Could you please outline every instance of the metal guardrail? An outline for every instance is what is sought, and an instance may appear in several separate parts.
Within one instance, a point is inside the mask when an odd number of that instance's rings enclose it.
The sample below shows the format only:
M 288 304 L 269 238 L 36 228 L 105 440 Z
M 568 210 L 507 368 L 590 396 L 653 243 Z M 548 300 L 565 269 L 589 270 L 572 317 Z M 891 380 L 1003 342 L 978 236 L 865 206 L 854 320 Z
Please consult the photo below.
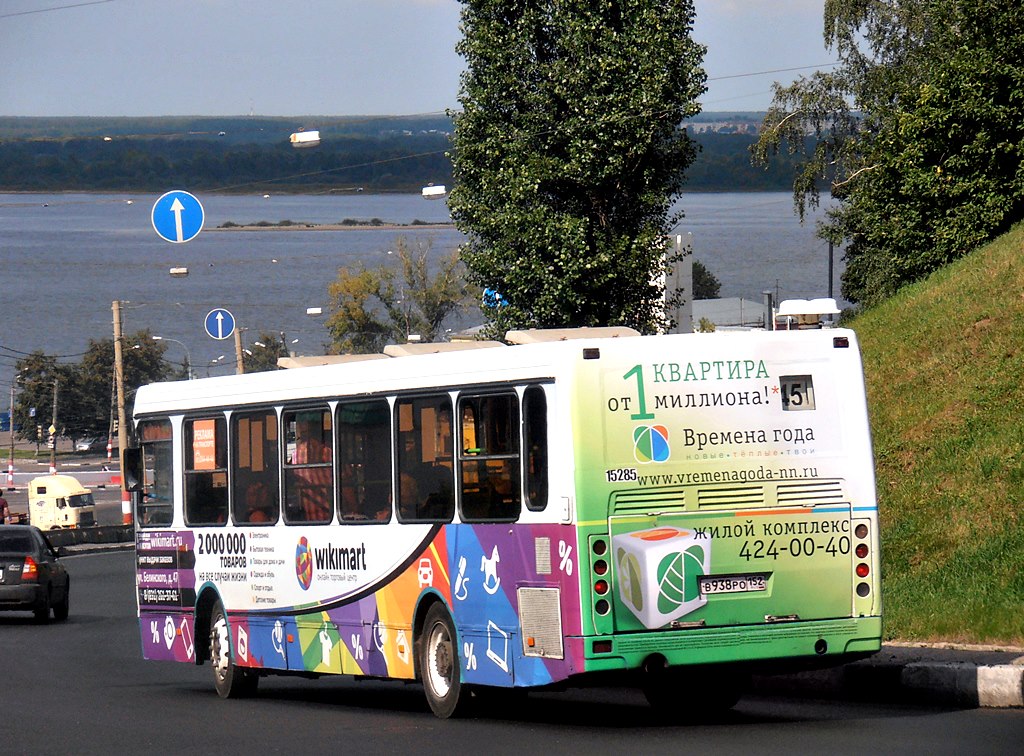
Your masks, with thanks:
M 134 542 L 135 538 L 134 525 L 113 525 L 44 531 L 52 547 L 86 544 L 96 544 Z

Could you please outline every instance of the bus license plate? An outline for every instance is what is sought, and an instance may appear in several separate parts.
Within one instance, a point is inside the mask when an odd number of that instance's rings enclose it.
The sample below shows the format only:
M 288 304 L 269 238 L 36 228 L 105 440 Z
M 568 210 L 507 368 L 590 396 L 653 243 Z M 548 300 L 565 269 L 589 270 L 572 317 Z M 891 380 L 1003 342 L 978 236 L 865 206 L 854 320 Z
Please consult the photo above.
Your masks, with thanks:
M 714 594 L 752 592 L 765 591 L 768 585 L 765 574 L 751 574 L 749 575 L 715 576 L 704 576 L 699 578 L 700 592 L 705 595 Z

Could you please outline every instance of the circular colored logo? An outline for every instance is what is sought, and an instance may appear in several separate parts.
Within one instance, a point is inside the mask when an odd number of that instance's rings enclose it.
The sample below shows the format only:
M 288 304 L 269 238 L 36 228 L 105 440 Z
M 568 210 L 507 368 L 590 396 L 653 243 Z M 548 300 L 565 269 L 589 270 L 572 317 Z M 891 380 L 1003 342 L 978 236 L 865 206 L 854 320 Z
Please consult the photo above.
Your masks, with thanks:
M 313 571 L 312 556 L 307 538 L 304 536 L 299 539 L 296 550 L 295 563 L 296 575 L 299 583 L 303 590 L 308 590 L 311 584 Z
M 635 459 L 642 464 L 653 462 L 659 463 L 666 462 L 670 457 L 669 433 L 666 427 L 661 425 L 654 425 L 650 426 L 644 425 L 634 429 L 633 434 Z

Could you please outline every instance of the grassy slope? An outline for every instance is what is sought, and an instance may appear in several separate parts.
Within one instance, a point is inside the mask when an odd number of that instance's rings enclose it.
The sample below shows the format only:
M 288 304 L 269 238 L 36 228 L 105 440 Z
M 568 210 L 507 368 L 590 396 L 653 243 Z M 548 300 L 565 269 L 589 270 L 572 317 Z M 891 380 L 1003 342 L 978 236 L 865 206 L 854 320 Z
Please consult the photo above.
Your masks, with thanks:
M 882 520 L 886 637 L 1024 644 L 1024 343 L 1024 228 L 1023 224 L 982 249 L 902 292 L 890 301 L 856 318 L 850 325 L 857 331 L 863 351 L 877 465 L 878 495 Z

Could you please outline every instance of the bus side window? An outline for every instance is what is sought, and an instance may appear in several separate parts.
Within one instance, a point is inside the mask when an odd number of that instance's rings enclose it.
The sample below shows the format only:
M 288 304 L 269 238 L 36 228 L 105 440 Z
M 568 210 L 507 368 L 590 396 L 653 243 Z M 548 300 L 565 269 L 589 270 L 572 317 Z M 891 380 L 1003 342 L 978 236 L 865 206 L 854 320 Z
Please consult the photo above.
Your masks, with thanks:
M 216 525 L 227 522 L 228 508 L 226 429 L 224 417 L 186 420 L 184 424 L 185 462 L 185 520 L 188 525 Z
M 142 527 L 155 527 L 171 525 L 173 518 L 173 462 L 172 425 L 167 419 L 140 423 L 137 431 L 142 451 L 143 489 L 137 500 L 137 510 L 136 523 Z
M 330 523 L 333 518 L 333 493 L 334 489 L 332 420 L 329 409 L 311 409 L 313 410 L 287 411 L 283 414 L 283 427 L 285 431 L 286 452 L 284 468 L 285 498 L 285 520 L 291 523 Z
M 547 404 L 544 389 L 540 386 L 529 386 L 523 396 L 524 434 L 525 451 L 524 456 L 527 505 L 530 510 L 540 511 L 546 509 L 548 494 L 548 448 L 547 425 Z
M 398 483 L 398 513 L 401 521 L 424 522 L 442 522 L 451 520 L 454 513 L 454 499 L 452 445 L 452 417 L 450 396 L 443 395 L 399 400 L 396 404 L 398 427 L 397 439 Z
M 337 419 L 339 446 L 339 508 L 342 522 L 388 522 L 391 518 L 392 469 L 391 412 L 386 399 L 354 403 L 343 403 L 338 406 Z
M 233 429 L 232 462 L 232 505 L 234 522 L 249 524 L 271 524 L 277 522 L 279 515 L 278 463 L 279 451 L 276 413 L 272 410 L 262 410 L 256 412 L 235 414 L 232 418 Z
M 518 517 L 521 506 L 518 403 L 516 394 L 489 395 L 460 397 L 459 408 L 461 436 L 460 450 L 461 518 L 467 522 L 484 521 L 511 521 Z

